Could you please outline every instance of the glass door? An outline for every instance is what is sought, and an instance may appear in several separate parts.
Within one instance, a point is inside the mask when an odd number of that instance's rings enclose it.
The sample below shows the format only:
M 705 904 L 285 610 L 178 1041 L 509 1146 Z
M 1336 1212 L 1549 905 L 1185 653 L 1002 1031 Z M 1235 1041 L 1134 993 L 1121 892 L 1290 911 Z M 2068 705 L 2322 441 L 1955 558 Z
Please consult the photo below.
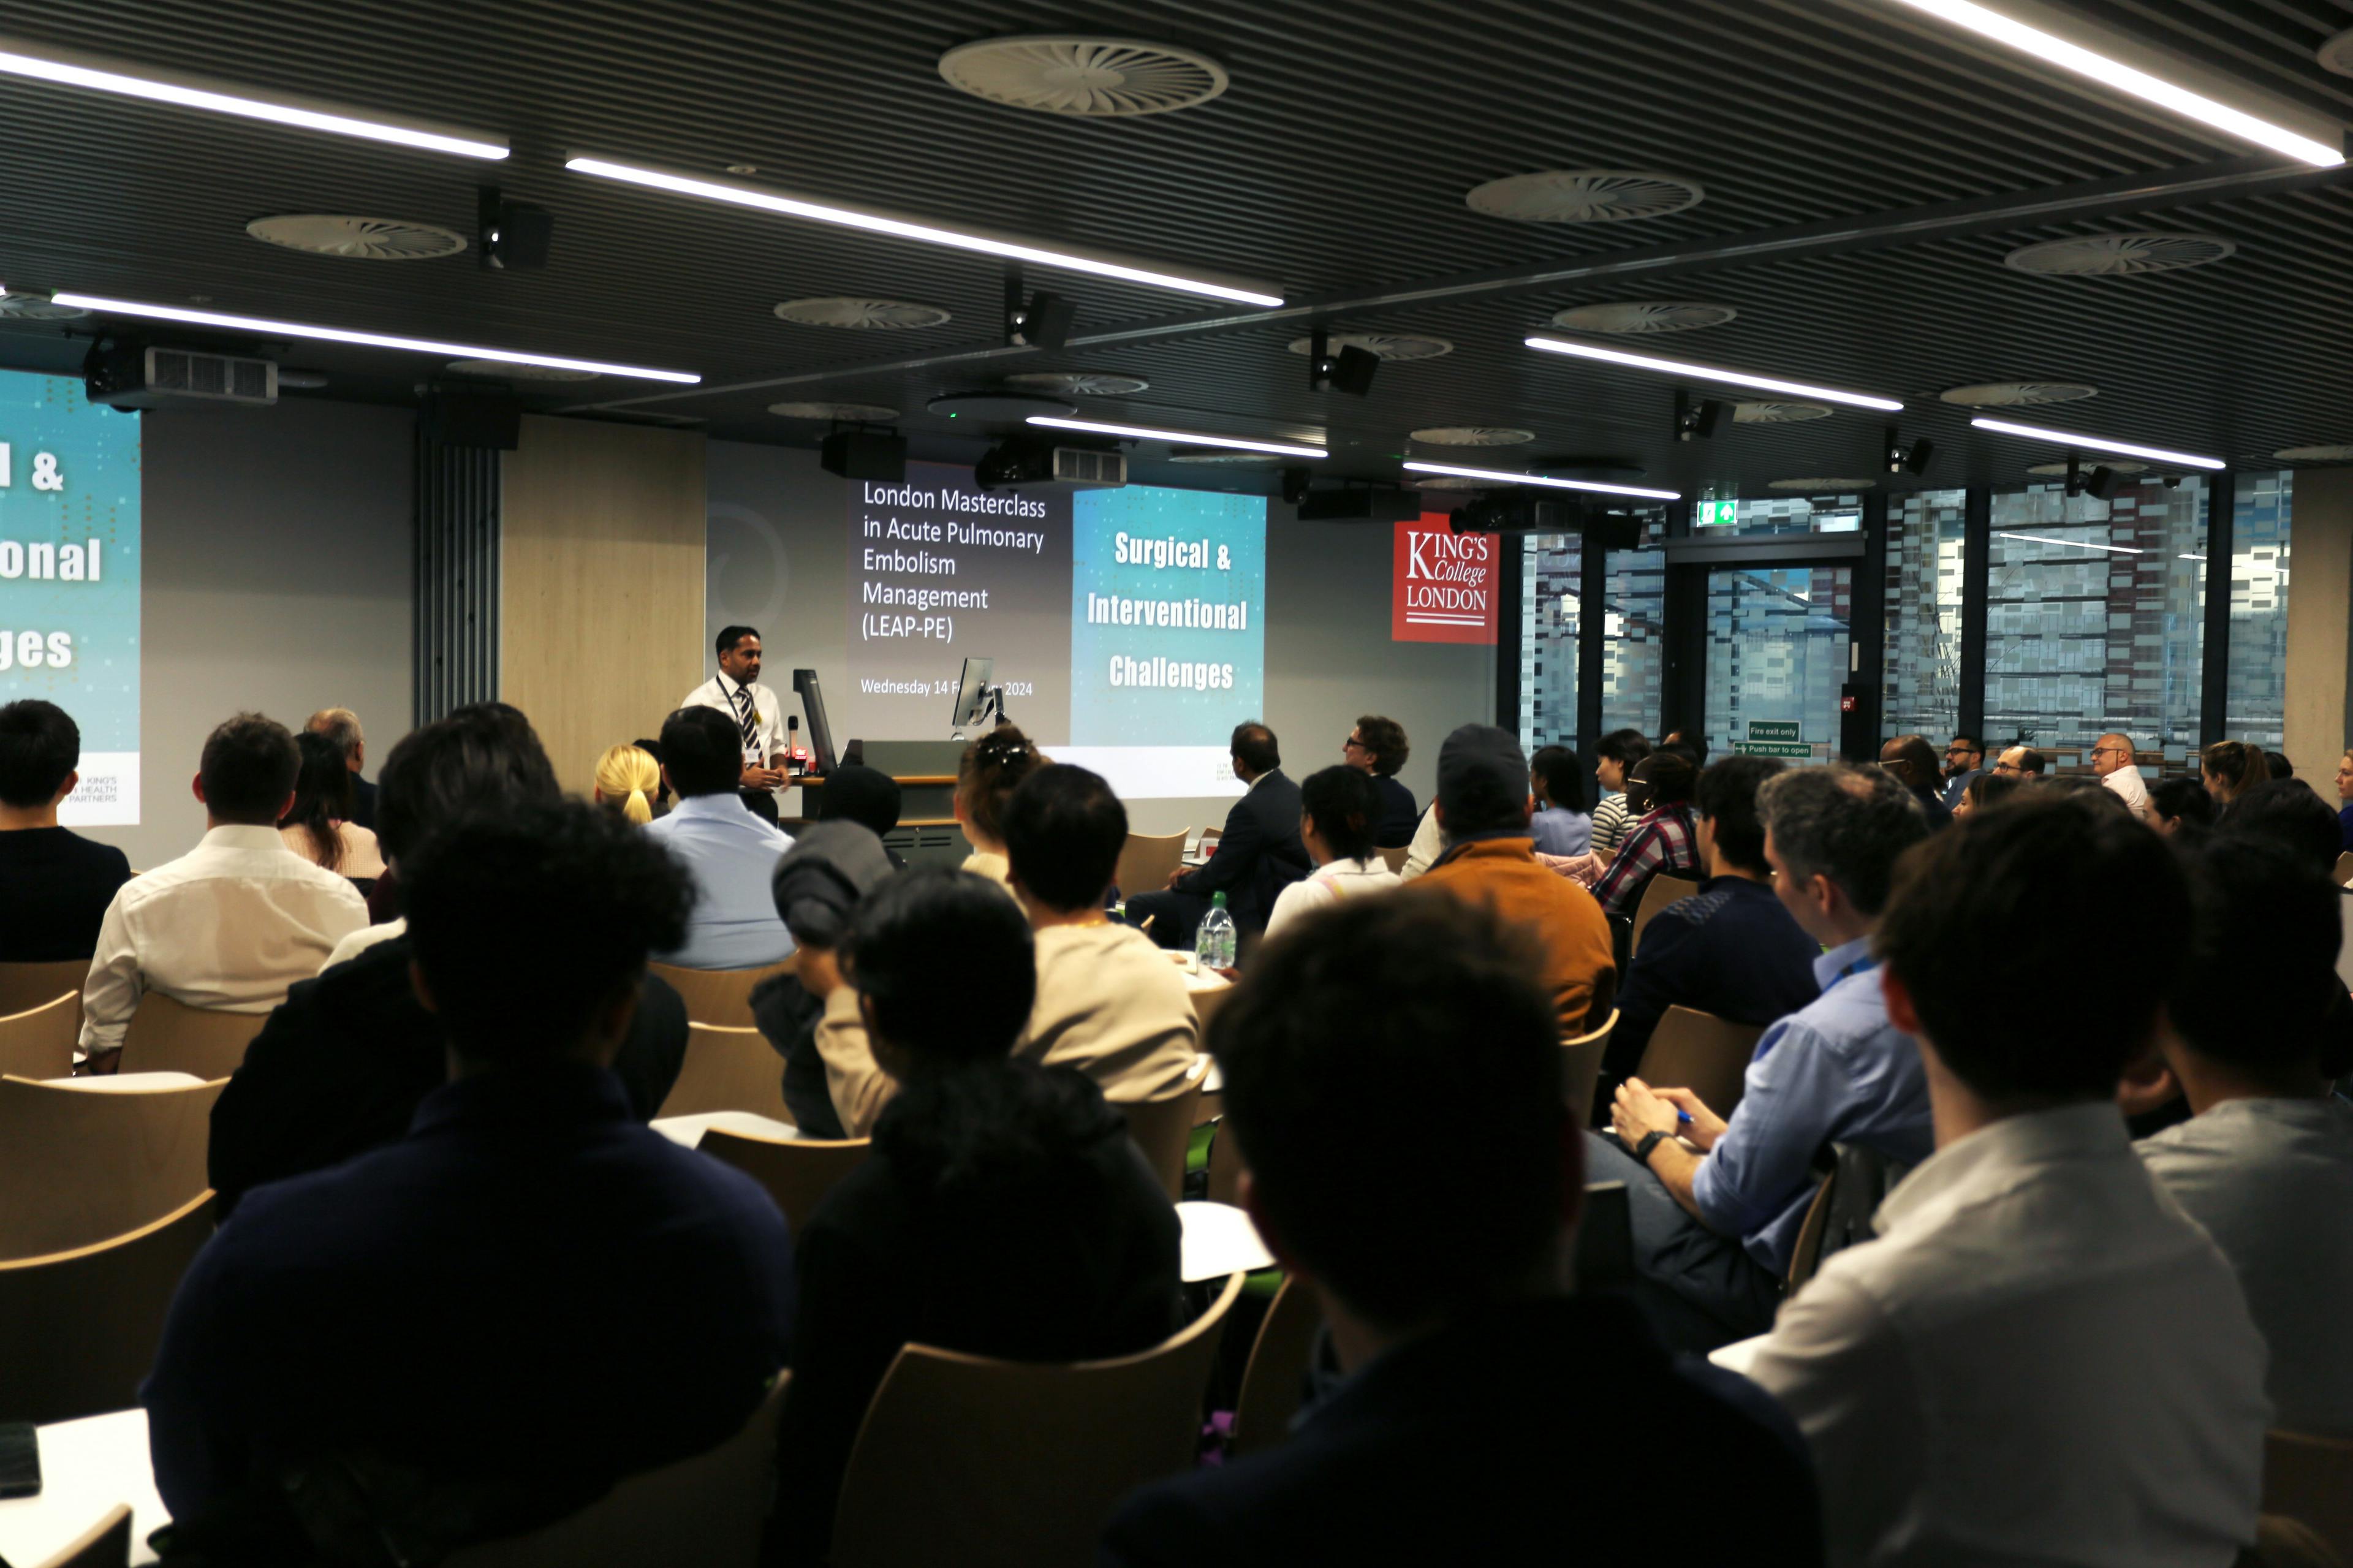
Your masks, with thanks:
M 1849 679 L 1852 566 L 1828 564 L 1730 566 L 1708 572 L 1704 731 L 1713 755 L 1728 752 L 1783 758 L 1794 764 L 1832 760 L 1840 752 L 1841 685 Z

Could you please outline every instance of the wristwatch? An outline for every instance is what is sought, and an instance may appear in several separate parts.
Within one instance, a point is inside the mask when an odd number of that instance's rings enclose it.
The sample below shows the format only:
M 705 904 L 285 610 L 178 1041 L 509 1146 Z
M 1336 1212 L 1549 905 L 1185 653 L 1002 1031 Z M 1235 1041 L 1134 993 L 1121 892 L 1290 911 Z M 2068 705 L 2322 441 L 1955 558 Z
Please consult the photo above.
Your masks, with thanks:
M 1653 1130 L 1645 1133 L 1631 1151 L 1633 1158 L 1647 1168 L 1652 1150 L 1670 1135 L 1661 1131 Z

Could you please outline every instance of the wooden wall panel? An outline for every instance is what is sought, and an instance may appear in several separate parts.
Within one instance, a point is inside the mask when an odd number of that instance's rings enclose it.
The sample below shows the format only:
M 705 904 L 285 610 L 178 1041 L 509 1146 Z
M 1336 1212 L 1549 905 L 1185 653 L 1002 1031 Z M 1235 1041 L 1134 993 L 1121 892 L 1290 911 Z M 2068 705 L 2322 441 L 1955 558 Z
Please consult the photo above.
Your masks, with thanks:
M 2337 804 L 2333 779 L 2339 757 L 2353 735 L 2348 731 L 2348 669 L 2353 652 L 2348 647 L 2348 626 L 2353 624 L 2353 469 L 2307 468 L 2296 472 L 2293 500 L 2291 589 L 2288 597 L 2284 748 L 2299 777 L 2312 784 L 2332 806 Z
M 521 447 L 503 460 L 500 695 L 531 717 L 567 791 L 586 792 L 597 757 L 611 744 L 657 733 L 662 719 L 706 674 L 702 645 L 706 547 L 705 447 L 702 434 L 533 416 L 523 420 Z

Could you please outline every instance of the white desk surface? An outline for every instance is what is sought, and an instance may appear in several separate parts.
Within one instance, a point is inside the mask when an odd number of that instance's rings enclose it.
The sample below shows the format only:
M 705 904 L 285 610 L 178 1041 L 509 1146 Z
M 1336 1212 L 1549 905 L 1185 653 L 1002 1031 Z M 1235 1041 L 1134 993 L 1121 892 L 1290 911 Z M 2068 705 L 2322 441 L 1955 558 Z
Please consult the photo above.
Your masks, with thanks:
M 1176 1205 L 1182 1227 L 1180 1275 L 1187 1283 L 1219 1279 L 1235 1272 L 1247 1272 L 1271 1267 L 1274 1261 L 1244 1210 L 1233 1205 L 1206 1202 L 1182 1202 Z
M 798 1139 L 798 1130 L 790 1123 L 740 1110 L 723 1110 L 658 1119 L 649 1123 L 651 1129 L 686 1148 L 697 1147 L 705 1131 L 715 1128 L 749 1136 L 776 1139 Z
M 13 1563 L 39 1563 L 79 1537 L 117 1503 L 128 1502 L 133 1510 L 131 1563 L 142 1564 L 158 1561 L 147 1543 L 148 1535 L 169 1521 L 153 1479 L 145 1411 L 134 1409 L 38 1427 L 38 1441 L 44 1490 L 36 1497 L 0 1500 L 0 1557 Z

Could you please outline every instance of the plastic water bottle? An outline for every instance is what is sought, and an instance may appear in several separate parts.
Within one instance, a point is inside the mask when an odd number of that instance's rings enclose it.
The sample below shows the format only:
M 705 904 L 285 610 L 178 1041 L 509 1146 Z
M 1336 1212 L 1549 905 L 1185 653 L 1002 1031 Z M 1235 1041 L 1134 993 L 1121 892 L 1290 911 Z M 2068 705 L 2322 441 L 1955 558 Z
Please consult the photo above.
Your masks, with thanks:
M 1238 934 L 1233 918 L 1228 910 L 1226 894 L 1219 890 L 1213 895 L 1212 908 L 1203 916 L 1197 931 L 1196 957 L 1202 968 L 1230 969 L 1236 966 Z

